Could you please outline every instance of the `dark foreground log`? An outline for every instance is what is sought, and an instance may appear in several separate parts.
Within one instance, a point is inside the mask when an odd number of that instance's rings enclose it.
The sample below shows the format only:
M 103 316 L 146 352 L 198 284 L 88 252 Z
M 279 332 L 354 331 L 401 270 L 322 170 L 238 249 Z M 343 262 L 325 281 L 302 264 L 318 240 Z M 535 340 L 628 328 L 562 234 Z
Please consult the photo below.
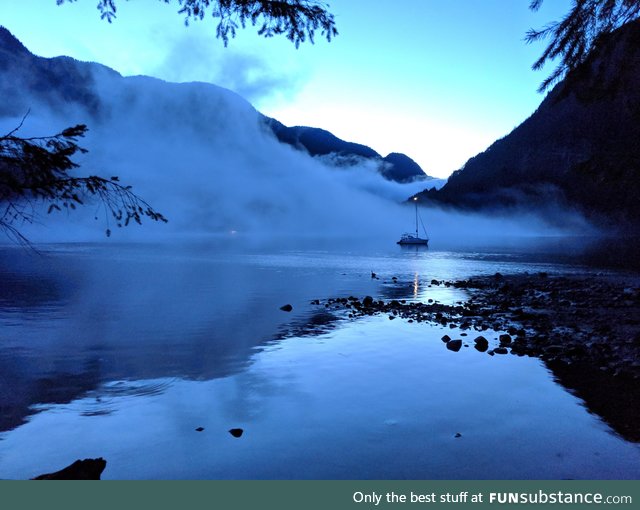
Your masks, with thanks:
M 101 475 L 106 466 L 107 462 L 102 458 L 95 459 L 91 459 L 77 460 L 72 464 L 61 470 L 51 473 L 41 475 L 32 479 L 35 480 L 100 480 Z

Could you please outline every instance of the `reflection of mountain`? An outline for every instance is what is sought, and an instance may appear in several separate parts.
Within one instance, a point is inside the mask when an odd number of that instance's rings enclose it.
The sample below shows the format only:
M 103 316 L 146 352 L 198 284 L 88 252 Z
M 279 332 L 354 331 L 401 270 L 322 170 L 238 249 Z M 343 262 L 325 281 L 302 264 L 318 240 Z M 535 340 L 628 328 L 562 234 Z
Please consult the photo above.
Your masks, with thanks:
M 52 253 L 41 256 L 27 254 L 20 248 L 0 250 L 0 288 L 7 291 L 0 300 L 0 431 L 14 429 L 41 408 L 54 404 L 65 404 L 89 394 L 101 397 L 119 389 L 137 394 L 148 389 L 146 383 L 141 388 L 139 382 L 171 378 L 202 380 L 224 378 L 244 370 L 263 345 L 296 334 L 316 334 L 329 328 L 334 316 L 318 312 L 308 304 L 314 296 L 323 296 L 332 277 L 310 275 L 305 267 L 291 267 L 285 274 L 262 263 L 264 258 L 254 259 L 247 255 L 243 264 L 218 256 L 226 250 L 222 245 L 153 257 L 147 251 L 125 246 L 101 247 L 88 253 Z M 288 314 L 279 309 L 284 303 L 294 303 L 294 311 Z M 103 384 L 122 380 L 122 386 L 101 389 Z M 344 284 L 345 278 L 337 273 L 333 278 Z M 363 280 L 359 279 L 349 287 L 357 288 Z M 96 412 L 104 412 L 104 406 L 96 404 Z M 303 281 L 303 286 L 291 285 L 291 281 Z M 29 300 L 22 296 L 28 290 Z
M 567 204 L 578 209 L 593 220 L 605 220 L 609 226 L 637 229 L 640 223 L 640 67 L 636 64 L 640 58 L 640 20 L 627 24 L 600 42 L 599 49 L 582 66 L 571 73 L 551 91 L 535 113 L 507 136 L 497 141 L 484 152 L 470 159 L 461 170 L 454 173 L 441 191 L 428 194 L 430 199 L 464 208 L 487 209 L 517 207 L 555 210 L 558 204 Z
M 611 375 L 605 374 L 597 367 L 580 365 L 571 365 L 547 362 L 547 366 L 551 369 L 557 381 L 582 400 L 589 411 L 598 415 L 619 434 L 628 441 L 640 443 L 640 430 L 637 425 L 640 414 L 640 387 L 637 380 L 630 377 L 620 376 L 611 377 Z

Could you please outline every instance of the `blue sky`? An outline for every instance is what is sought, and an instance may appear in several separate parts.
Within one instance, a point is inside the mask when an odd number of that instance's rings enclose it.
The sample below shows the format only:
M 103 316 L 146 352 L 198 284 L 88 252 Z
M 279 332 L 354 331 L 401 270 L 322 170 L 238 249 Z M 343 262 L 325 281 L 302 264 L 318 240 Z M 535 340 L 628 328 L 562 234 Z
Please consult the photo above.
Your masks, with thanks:
M 208 18 L 185 27 L 176 4 L 165 5 L 157 0 L 118 0 L 118 18 L 111 25 L 100 19 L 95 0 L 82 0 L 56 7 L 56 0 L 1 0 L 0 21 L 33 52 L 46 57 L 61 55 L 103 63 L 126 75 L 145 74 L 172 81 L 206 81 L 233 89 L 251 101 L 258 109 L 288 125 L 307 125 L 325 128 L 342 138 L 368 145 L 384 155 L 392 151 L 408 153 L 429 174 L 443 178 L 530 116 L 544 97 L 535 91 L 546 74 L 532 71 L 531 65 L 543 49 L 543 45 L 526 45 L 523 40 L 526 30 L 559 18 L 568 8 L 569 0 L 548 0 L 536 14 L 528 10 L 529 0 L 334 0 L 329 7 L 335 15 L 340 35 L 330 44 L 318 37 L 315 45 L 306 44 L 297 49 L 283 38 L 262 39 L 250 28 L 244 31 L 225 48 L 215 37 L 215 21 Z

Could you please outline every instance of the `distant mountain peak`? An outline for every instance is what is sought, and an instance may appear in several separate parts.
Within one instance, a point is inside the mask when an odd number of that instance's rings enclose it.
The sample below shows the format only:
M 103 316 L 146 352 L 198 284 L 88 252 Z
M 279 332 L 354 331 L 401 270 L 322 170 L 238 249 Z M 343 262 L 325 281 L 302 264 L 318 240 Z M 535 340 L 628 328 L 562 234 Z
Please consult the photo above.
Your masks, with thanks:
M 305 126 L 298 126 L 288 127 L 274 119 L 265 117 L 265 122 L 271 129 L 280 142 L 290 145 L 300 150 L 306 151 L 312 156 L 321 156 L 334 155 L 344 161 L 356 161 L 359 157 L 379 163 L 381 173 L 386 179 L 401 183 L 427 179 L 431 179 L 416 162 L 404 154 L 392 153 L 383 158 L 380 154 L 368 146 L 340 139 L 330 132 L 324 129 Z

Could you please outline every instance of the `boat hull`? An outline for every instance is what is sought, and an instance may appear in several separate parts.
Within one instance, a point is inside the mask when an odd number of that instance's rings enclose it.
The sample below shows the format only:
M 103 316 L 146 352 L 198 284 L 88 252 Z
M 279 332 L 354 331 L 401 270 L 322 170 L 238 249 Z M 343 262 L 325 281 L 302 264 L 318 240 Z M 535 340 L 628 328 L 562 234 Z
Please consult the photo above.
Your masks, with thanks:
M 428 246 L 428 239 L 426 239 L 411 237 L 413 238 L 404 238 L 398 241 L 397 244 L 400 245 L 415 245 Z

